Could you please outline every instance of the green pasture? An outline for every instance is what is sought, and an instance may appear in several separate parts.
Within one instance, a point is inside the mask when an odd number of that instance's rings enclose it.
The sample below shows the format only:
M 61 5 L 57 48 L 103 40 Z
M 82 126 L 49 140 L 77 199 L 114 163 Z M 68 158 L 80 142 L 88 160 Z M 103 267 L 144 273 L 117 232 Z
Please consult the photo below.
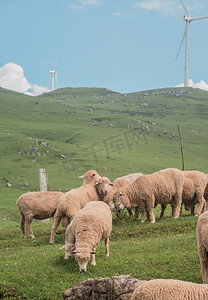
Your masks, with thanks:
M 105 258 L 103 242 L 97 247 L 96 267 L 88 266 L 87 274 L 79 274 L 77 264 L 74 259 L 64 261 L 64 251 L 58 250 L 64 244 L 64 228 L 58 228 L 61 234 L 56 236 L 55 245 L 49 245 L 50 231 L 52 223 L 33 222 L 32 227 L 36 238 L 23 240 L 20 234 L 19 224 L 20 216 L 16 204 L 17 197 L 26 192 L 39 190 L 38 168 L 45 168 L 48 173 L 48 189 L 65 191 L 81 186 L 82 180 L 78 177 L 90 169 L 95 169 L 102 176 L 108 176 L 112 181 L 120 176 L 136 172 L 151 173 L 164 168 L 175 167 L 180 169 L 182 165 L 177 125 L 180 125 L 186 170 L 198 170 L 208 173 L 207 153 L 208 147 L 208 92 L 187 88 L 174 88 L 142 92 L 124 95 L 104 89 L 90 88 L 65 88 L 37 97 L 27 96 L 0 88 L 0 255 L 0 299 L 61 299 L 62 292 L 82 280 L 92 277 L 102 277 L 125 274 L 145 280 L 156 278 L 173 278 L 201 283 L 200 265 L 197 251 L 196 230 L 197 217 L 190 217 L 189 212 L 183 212 L 183 217 L 175 220 L 171 218 L 171 210 L 167 208 L 164 219 L 159 221 L 160 207 L 155 208 L 156 224 L 142 223 L 124 212 L 121 220 L 113 219 L 113 230 L 110 241 L 110 258 Z M 6 186 L 10 183 L 11 187 Z

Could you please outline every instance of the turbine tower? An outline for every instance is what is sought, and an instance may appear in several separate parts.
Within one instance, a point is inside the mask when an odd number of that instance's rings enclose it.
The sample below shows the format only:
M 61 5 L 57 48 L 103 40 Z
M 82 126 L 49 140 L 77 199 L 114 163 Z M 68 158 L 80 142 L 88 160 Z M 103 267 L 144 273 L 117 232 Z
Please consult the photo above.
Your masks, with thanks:
M 49 72 L 51 75 L 51 91 L 53 91 L 54 89 L 54 80 L 55 82 L 55 90 L 57 88 L 57 69 L 53 70 L 55 69 L 51 69 Z
M 189 32 L 190 22 L 192 21 L 206 19 L 208 18 L 208 16 L 203 17 L 193 18 L 190 16 L 188 11 L 182 0 L 180 0 L 181 3 L 185 11 L 186 15 L 184 15 L 184 20 L 186 23 L 186 25 L 183 37 L 177 54 L 176 56 L 176 60 L 177 58 L 181 49 L 184 40 L 186 37 L 185 52 L 185 68 L 184 85 L 186 87 L 188 87 L 189 73 Z

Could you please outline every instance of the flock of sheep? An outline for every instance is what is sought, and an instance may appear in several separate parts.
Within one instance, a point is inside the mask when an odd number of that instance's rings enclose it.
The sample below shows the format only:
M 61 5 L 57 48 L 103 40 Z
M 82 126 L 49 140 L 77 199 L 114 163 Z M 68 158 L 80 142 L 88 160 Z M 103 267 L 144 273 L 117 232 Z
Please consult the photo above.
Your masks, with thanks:
M 208 175 L 202 172 L 196 171 L 181 171 L 175 168 L 168 168 L 151 174 L 145 175 L 138 173 L 131 174 L 118 178 L 111 183 L 107 177 L 100 177 L 95 170 L 91 170 L 79 177 L 83 178 L 83 185 L 66 193 L 58 192 L 30 192 L 22 195 L 17 199 L 17 204 L 21 214 L 20 226 L 22 237 L 26 238 L 25 226 L 28 232 L 30 237 L 34 239 L 34 235 L 30 225 L 33 218 L 41 220 L 47 218 L 54 217 L 54 220 L 51 231 L 50 244 L 54 244 L 54 239 L 59 225 L 62 219 L 62 225 L 66 227 L 65 240 L 65 245 L 60 249 L 65 249 L 65 258 L 67 259 L 74 255 L 79 267 L 80 272 L 86 272 L 88 263 L 91 257 L 91 264 L 95 266 L 95 255 L 96 247 L 102 239 L 104 239 L 106 256 L 109 256 L 109 238 L 112 228 L 112 215 L 111 211 L 118 211 L 126 207 L 131 215 L 132 213 L 131 209 L 135 208 L 135 215 L 137 218 L 141 210 L 141 222 L 145 222 L 145 218 L 155 224 L 154 208 L 160 203 L 161 207 L 160 219 L 164 216 L 164 212 L 167 205 L 170 204 L 172 208 L 172 217 L 177 218 L 182 214 L 182 205 L 184 205 L 186 210 L 191 210 L 191 214 L 199 216 L 197 224 L 197 230 L 198 252 L 200 257 L 202 278 L 204 283 L 208 283 L 208 213 L 207 209 L 208 193 Z M 208 285 L 204 284 L 199 285 L 175 280 L 161 279 L 152 280 L 138 287 L 132 295 L 132 299 L 136 300 L 189 299 L 208 299 Z

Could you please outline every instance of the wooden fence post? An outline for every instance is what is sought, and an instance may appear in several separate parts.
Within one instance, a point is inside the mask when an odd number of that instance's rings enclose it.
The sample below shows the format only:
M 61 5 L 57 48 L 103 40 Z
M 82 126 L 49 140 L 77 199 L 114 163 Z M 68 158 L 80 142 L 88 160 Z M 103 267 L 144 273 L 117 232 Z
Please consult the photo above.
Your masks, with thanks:
M 178 126 L 179 138 L 180 138 L 181 150 L 182 164 L 182 171 L 184 171 L 184 163 L 183 148 L 183 143 L 181 134 L 179 125 L 176 126 Z
M 47 191 L 47 177 L 45 169 L 39 169 L 39 177 L 40 187 L 40 191 Z M 50 222 L 50 218 L 49 218 L 42 220 L 42 222 L 46 223 Z
M 39 169 L 39 175 L 40 187 L 40 191 L 47 191 L 47 180 L 46 173 L 45 169 Z

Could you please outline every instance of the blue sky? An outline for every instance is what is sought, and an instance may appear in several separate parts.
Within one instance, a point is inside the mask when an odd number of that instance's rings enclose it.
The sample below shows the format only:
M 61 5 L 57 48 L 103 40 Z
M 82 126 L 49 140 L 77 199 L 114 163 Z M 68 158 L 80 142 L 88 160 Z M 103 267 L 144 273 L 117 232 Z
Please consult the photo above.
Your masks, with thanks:
M 34 94 L 35 89 L 41 91 L 51 89 L 51 77 L 49 70 L 57 67 L 58 88 L 67 87 L 101 87 L 108 88 L 114 91 L 125 93 L 167 87 L 172 87 L 184 81 L 184 70 L 185 44 L 182 48 L 177 61 L 175 58 L 185 29 L 184 10 L 179 0 L 85 0 L 0 0 L 1 53 L 0 58 L 0 86 L 6 86 L 6 82 L 10 82 L 9 89 L 13 85 L 23 86 L 21 92 L 29 91 Z M 196 83 L 202 80 L 208 83 L 208 61 L 207 57 L 208 49 L 208 20 L 204 20 L 191 22 L 190 29 L 190 52 L 189 77 Z M 192 17 L 208 16 L 208 0 L 183 0 Z

